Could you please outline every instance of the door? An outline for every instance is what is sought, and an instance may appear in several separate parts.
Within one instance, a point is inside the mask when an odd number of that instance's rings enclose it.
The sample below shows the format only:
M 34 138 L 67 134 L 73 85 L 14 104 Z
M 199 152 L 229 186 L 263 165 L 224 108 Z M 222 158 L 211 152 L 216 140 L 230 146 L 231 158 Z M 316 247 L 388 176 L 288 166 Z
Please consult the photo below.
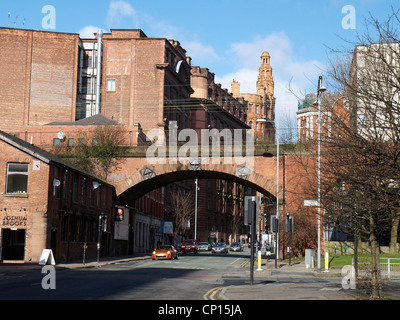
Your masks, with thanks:
M 1 260 L 24 260 L 25 248 L 25 229 L 2 229 L 2 255 Z

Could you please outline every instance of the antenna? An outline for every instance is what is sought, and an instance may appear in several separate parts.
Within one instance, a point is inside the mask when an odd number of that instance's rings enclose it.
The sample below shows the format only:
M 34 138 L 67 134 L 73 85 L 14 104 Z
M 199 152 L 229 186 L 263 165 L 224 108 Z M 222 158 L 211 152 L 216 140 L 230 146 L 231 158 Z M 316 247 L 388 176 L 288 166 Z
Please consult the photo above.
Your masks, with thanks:
M 26 22 L 26 19 L 24 17 L 22 24 L 23 28 Z
M 17 18 L 18 20 L 18 15 L 16 15 L 14 23 L 14 28 L 16 28 Z
M 8 12 L 8 27 L 10 27 L 10 22 L 11 12 Z

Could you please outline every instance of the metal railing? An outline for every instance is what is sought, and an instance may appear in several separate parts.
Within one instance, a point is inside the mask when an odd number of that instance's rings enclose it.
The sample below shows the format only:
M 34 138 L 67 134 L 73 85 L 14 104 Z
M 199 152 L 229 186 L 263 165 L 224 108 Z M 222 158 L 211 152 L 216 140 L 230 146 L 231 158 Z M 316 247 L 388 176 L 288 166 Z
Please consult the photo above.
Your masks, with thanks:
M 400 258 L 380 258 L 380 271 L 381 279 L 394 280 L 400 280 Z M 357 269 L 358 276 L 364 276 L 368 277 L 371 272 L 371 266 L 370 262 L 358 262 L 358 271 Z M 352 262 L 354 268 L 354 259 L 353 257 Z
M 381 261 L 387 258 L 382 258 L 380 262 L 380 266 L 381 278 L 391 280 L 400 280 L 400 258 L 389 258 L 388 257 L 386 262 Z

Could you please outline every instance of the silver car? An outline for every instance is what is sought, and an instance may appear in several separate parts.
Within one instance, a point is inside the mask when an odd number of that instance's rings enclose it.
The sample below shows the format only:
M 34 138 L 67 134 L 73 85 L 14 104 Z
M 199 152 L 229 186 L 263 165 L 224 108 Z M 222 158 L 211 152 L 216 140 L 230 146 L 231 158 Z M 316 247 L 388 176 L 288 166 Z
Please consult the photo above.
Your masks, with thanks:
M 232 244 L 230 248 L 230 251 L 242 251 L 244 250 L 243 246 L 240 242 L 236 242 Z
M 208 242 L 200 242 L 198 245 L 198 251 L 210 251 L 211 249 L 211 244 Z
M 217 243 L 216 246 L 212 247 L 211 252 L 214 253 L 228 253 L 228 248 L 225 243 L 221 242 L 219 243 Z

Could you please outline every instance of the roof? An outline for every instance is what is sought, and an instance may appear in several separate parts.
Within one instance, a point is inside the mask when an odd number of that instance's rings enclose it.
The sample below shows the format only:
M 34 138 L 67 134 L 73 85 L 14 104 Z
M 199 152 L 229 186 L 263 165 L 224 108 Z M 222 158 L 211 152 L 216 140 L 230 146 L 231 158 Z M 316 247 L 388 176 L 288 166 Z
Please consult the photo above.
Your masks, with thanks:
M 89 126 L 110 125 L 118 125 L 119 123 L 101 114 L 98 114 L 93 116 L 81 119 L 82 120 L 74 121 L 64 121 L 66 122 L 58 121 L 47 124 L 43 126 Z
M 16 148 L 30 155 L 35 158 L 40 160 L 48 164 L 53 163 L 72 169 L 92 178 L 93 179 L 105 184 L 109 185 L 109 183 L 87 172 L 82 170 L 75 166 L 65 161 L 59 157 L 25 141 L 7 133 L 0 131 L 0 141 L 3 141 Z

